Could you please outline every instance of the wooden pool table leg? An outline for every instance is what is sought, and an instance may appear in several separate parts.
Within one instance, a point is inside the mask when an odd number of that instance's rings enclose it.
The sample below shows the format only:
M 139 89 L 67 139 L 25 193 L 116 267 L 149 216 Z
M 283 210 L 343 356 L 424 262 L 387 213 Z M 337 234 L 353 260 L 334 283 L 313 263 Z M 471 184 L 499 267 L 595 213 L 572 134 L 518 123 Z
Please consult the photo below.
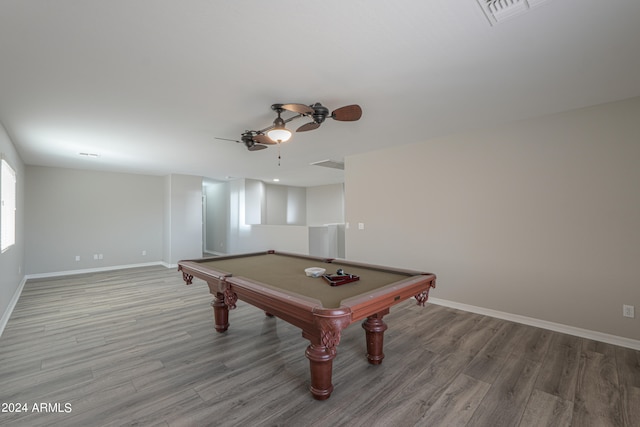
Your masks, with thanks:
M 333 390 L 332 379 L 332 363 L 336 355 L 335 349 L 330 349 L 313 339 L 305 352 L 306 357 L 309 359 L 310 367 L 311 381 L 310 390 L 313 396 L 317 400 L 324 400 L 329 398 Z
M 224 332 L 229 328 L 228 315 L 229 309 L 225 302 L 223 293 L 218 292 L 215 297 L 211 304 L 213 308 L 214 312 L 215 328 L 217 332 Z
M 384 332 L 387 328 L 387 326 L 382 319 L 385 314 L 388 314 L 389 310 L 375 314 L 367 318 L 362 324 L 362 327 L 366 330 L 367 353 L 368 362 L 375 365 L 381 364 L 384 358 L 383 347 Z

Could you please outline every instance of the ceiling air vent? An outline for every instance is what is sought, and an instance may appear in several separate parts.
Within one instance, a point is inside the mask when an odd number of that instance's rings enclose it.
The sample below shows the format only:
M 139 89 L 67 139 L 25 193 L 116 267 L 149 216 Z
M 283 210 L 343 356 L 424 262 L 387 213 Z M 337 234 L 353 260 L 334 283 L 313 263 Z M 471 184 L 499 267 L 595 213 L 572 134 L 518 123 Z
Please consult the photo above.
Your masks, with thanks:
M 548 0 L 477 0 L 492 26 L 511 17 L 519 15 L 526 12 L 530 9 L 537 6 L 542 3 L 546 2 Z
M 345 163 L 331 160 L 321 160 L 323 161 L 319 161 L 311 163 L 311 165 L 326 167 L 337 169 L 344 170 L 344 164 Z

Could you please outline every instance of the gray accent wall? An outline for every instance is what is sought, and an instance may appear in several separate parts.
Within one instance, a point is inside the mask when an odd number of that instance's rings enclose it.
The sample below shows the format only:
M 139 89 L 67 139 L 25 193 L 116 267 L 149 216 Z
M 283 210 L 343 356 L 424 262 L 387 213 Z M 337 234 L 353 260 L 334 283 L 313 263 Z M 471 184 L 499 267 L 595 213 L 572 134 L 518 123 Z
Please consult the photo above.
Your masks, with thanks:
M 102 268 L 124 265 L 163 261 L 163 239 L 164 203 L 163 177 L 35 166 L 27 166 L 26 205 L 25 213 L 28 226 L 26 232 L 27 274 L 36 274 Z
M 346 231 L 346 254 L 348 259 L 430 271 L 438 275 L 437 287 L 430 296 L 436 298 L 636 340 L 640 340 L 640 316 L 626 318 L 622 316 L 623 303 L 640 307 L 640 282 L 638 271 L 640 256 L 640 97 L 628 100 L 546 116 L 486 130 L 435 139 L 423 143 L 347 157 L 345 164 L 346 221 L 351 225 Z

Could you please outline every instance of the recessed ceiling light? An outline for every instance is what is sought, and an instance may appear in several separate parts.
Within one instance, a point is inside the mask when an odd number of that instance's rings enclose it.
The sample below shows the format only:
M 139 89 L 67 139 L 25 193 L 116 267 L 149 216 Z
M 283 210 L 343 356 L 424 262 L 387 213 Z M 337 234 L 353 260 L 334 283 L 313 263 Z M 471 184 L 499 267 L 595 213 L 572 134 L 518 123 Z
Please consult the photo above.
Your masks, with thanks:
M 273 180 L 274 182 L 278 182 L 281 181 L 277 178 L 274 178 Z

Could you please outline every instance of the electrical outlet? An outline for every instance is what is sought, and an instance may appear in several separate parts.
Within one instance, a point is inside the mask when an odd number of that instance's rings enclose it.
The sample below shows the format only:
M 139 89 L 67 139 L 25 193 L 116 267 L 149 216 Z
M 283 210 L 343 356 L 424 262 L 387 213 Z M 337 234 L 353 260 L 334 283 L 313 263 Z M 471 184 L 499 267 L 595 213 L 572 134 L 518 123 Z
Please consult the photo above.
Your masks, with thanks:
M 75 261 L 80 261 L 80 256 L 78 255 L 75 256 Z
M 634 306 L 630 305 L 623 305 L 623 316 L 626 317 L 633 318 L 635 317 L 634 310 Z

